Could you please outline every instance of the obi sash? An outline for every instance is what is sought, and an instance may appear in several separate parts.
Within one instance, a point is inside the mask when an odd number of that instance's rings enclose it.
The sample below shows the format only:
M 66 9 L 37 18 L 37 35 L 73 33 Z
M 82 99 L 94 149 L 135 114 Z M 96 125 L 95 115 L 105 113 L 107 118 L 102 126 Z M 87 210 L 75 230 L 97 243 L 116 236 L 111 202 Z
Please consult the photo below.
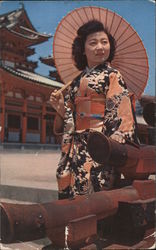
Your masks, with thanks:
M 80 88 L 78 94 L 75 98 L 76 114 L 76 131 L 81 130 L 94 128 L 98 128 L 102 127 L 103 123 L 105 107 L 105 98 L 103 94 L 98 94 L 94 89 L 88 88 L 88 83 L 86 87 L 82 85 L 84 84 L 85 86 L 85 82 L 82 81 L 80 85 Z

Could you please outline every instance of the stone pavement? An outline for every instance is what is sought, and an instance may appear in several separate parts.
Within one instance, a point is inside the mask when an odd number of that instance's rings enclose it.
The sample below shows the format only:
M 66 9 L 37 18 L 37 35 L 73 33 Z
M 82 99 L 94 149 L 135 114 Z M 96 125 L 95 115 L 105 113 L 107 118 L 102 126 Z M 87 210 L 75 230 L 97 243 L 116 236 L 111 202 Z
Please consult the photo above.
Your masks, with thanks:
M 0 242 L 0 249 L 3 250 L 42 250 L 46 246 L 48 247 L 51 243 L 48 238 L 43 238 L 45 239 L 38 240 L 31 242 L 22 242 L 11 244 L 1 244 Z
M 60 156 L 60 150 L 31 150 L 0 150 L 0 182 L 1 186 L 0 193 L 1 202 L 24 203 L 38 203 L 51 201 L 57 198 L 57 186 L 55 174 L 56 174 L 56 169 Z M 40 250 L 47 246 L 52 242 L 47 238 L 42 239 L 31 242 L 19 242 L 12 244 L 0 244 L 0 249 L 5 250 Z
M 13 151 L 4 150 L 0 152 L 0 182 L 1 186 L 0 197 L 3 198 L 35 202 L 45 202 L 57 197 L 56 169 L 60 156 L 60 150 L 37 150 L 39 151 L 31 150 L 25 150 Z

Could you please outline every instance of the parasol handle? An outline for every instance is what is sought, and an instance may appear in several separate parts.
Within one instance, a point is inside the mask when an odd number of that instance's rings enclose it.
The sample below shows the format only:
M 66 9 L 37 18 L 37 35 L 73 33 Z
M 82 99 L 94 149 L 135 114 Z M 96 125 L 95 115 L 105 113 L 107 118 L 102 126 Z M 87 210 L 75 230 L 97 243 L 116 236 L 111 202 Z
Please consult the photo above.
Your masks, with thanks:
M 69 82 L 62 87 L 62 88 L 57 91 L 58 92 L 53 93 L 53 95 L 57 96 L 61 95 L 59 94 L 61 93 L 68 87 L 69 87 L 72 82 L 73 81 L 69 81 Z

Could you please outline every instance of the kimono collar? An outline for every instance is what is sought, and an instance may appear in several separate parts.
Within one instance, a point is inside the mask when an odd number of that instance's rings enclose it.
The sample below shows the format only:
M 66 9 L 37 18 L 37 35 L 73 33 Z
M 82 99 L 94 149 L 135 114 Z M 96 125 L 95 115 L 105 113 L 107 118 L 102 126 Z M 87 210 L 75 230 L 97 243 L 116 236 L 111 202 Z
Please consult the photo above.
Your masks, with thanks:
M 106 62 L 102 63 L 91 68 L 90 69 L 87 65 L 84 71 L 85 74 L 89 74 L 95 69 L 103 68 L 107 68 L 110 64 L 109 62 Z

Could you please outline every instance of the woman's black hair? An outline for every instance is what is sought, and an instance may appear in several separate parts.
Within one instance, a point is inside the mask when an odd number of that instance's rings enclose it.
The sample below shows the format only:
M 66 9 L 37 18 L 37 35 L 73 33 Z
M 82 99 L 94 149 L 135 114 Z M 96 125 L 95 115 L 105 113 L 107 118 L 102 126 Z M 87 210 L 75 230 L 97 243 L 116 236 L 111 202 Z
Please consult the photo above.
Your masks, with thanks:
M 100 21 L 96 20 L 91 20 L 80 27 L 77 32 L 77 36 L 74 40 L 73 44 L 72 45 L 72 55 L 75 62 L 75 66 L 80 70 L 84 70 L 87 65 L 87 59 L 85 54 L 84 53 L 85 47 L 85 43 L 88 36 L 89 35 L 96 32 L 103 31 L 107 34 L 110 44 L 110 53 L 108 58 L 107 61 L 110 62 L 113 60 L 115 52 L 115 40 L 112 36 L 103 25 Z

